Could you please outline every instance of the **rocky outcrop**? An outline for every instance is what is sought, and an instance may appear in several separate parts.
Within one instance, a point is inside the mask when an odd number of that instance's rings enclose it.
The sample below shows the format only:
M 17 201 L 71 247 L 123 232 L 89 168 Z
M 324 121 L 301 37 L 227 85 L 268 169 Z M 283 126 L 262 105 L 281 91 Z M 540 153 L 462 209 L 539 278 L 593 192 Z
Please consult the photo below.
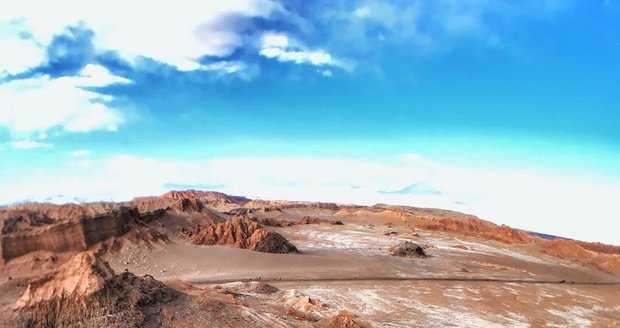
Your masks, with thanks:
M 30 280 L 26 291 L 13 307 L 18 313 L 18 326 L 37 327 L 143 327 L 157 322 L 157 318 L 147 316 L 145 311 L 149 308 L 168 302 L 177 297 L 178 294 L 150 276 L 138 277 L 128 272 L 116 275 L 107 262 L 92 252 L 83 252 L 77 254 L 55 271 Z
M 265 229 L 259 226 L 257 222 L 244 217 L 233 217 L 221 223 L 201 227 L 194 233 L 190 235 L 190 240 L 193 244 L 202 245 L 220 245 L 269 253 L 283 253 L 298 252 L 295 246 L 291 244 L 288 240 L 279 234 Z
M 531 235 L 521 231 L 517 230 L 503 224 L 502 226 L 486 231 L 481 234 L 482 237 L 493 240 L 508 244 L 522 244 L 527 243 L 536 239 L 535 237 Z
M 475 218 L 468 217 L 463 219 L 455 219 L 445 218 L 433 220 L 433 222 L 426 224 L 420 226 L 420 228 L 427 230 L 433 230 L 450 232 L 454 232 L 466 235 L 476 235 L 491 229 L 486 221 Z
M 369 328 L 370 326 L 359 319 L 356 316 L 345 310 L 341 310 L 336 314 L 318 321 L 316 324 L 317 327 L 326 328 Z
M 424 258 L 428 256 L 420 245 L 409 241 L 405 241 L 405 242 L 395 246 L 391 247 L 388 252 L 389 255 L 403 257 L 417 257 Z
M 280 206 L 284 209 L 289 208 L 303 208 L 318 209 L 322 209 L 336 211 L 344 207 L 348 207 L 345 205 L 341 205 L 333 203 L 317 202 L 288 202 Z
M 10 213 L 15 211 L 24 210 L 46 216 L 54 220 L 58 220 L 77 219 L 86 216 L 91 217 L 104 214 L 124 206 L 129 206 L 123 203 L 99 202 L 95 202 L 93 203 L 84 203 L 80 204 L 70 203 L 61 205 L 46 203 L 27 203 L 14 205 L 5 209 L 6 212 Z
M 61 252 L 76 251 L 83 251 L 100 242 L 112 237 L 117 237 L 126 234 L 135 226 L 140 223 L 144 223 L 163 215 L 163 210 L 141 215 L 136 208 L 120 207 L 107 213 L 92 217 L 84 216 L 77 218 L 71 217 L 67 219 L 56 219 L 51 222 L 46 218 L 48 214 L 39 214 L 45 219 L 32 221 L 30 226 L 25 227 L 22 221 L 19 229 L 3 229 L 4 233 L 0 237 L 0 250 L 4 262 L 29 253 L 39 251 Z M 16 227 L 13 223 L 6 226 L 6 222 L 14 222 L 16 216 L 22 218 L 21 214 L 14 215 L 6 212 L 5 227 Z M 19 209 L 17 213 L 24 213 Z
M 0 215 L 1 226 L 0 235 L 5 235 L 7 234 L 28 231 L 54 223 L 56 221 L 45 214 L 26 209 L 16 209 L 11 211 L 5 210 Z
M 343 225 L 343 222 L 339 220 L 330 220 L 321 218 L 306 216 L 297 221 L 289 220 L 281 220 L 268 217 L 266 218 L 253 218 L 252 220 L 258 223 L 263 226 L 267 226 L 286 227 L 297 225 L 320 224 Z
M 163 198 L 166 198 L 178 200 L 185 199 L 200 199 L 208 203 L 225 204 L 242 204 L 246 202 L 250 201 L 250 199 L 240 196 L 233 196 L 218 192 L 210 191 L 187 190 L 183 191 L 170 191 L 160 196 Z
M 604 271 L 620 272 L 620 254 L 611 254 L 603 252 L 597 252 L 586 249 L 582 246 L 585 243 L 577 241 L 558 238 L 552 240 L 543 242 L 541 246 L 541 251 L 550 255 L 573 261 L 582 264 L 592 266 Z

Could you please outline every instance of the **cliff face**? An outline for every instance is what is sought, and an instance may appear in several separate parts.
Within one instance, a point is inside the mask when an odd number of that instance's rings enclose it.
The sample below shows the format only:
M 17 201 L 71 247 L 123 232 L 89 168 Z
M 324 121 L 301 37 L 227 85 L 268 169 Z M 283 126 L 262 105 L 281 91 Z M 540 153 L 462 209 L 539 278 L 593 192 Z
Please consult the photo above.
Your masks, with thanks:
M 23 227 L 15 232 L 11 229 L 3 229 L 3 233 L 0 237 L 0 246 L 3 262 L 32 252 L 44 250 L 54 252 L 83 251 L 97 243 L 112 237 L 122 236 L 130 231 L 133 225 L 140 221 L 149 221 L 158 216 L 163 214 L 163 211 L 157 211 L 152 213 L 141 215 L 136 208 L 121 207 L 106 214 L 102 214 L 92 217 L 83 216 L 79 218 L 60 220 L 45 221 L 45 225 L 38 224 L 27 227 Z M 4 222 L 14 222 L 14 217 L 9 213 L 5 213 L 6 217 Z

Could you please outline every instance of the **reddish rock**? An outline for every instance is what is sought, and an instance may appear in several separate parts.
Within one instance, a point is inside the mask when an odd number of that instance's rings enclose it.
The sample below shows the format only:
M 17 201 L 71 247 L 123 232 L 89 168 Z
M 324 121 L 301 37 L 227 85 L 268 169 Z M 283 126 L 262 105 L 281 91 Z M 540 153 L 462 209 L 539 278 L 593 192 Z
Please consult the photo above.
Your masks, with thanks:
M 422 224 L 420 227 L 421 229 L 454 232 L 466 235 L 475 235 L 488 230 L 492 229 L 487 222 L 476 218 L 471 217 L 467 217 L 463 219 L 455 219 L 445 218 L 432 220 L 432 223 Z
M 279 234 L 259 227 L 258 223 L 247 218 L 243 217 L 233 217 L 224 222 L 199 228 L 197 232 L 190 237 L 191 243 L 199 245 L 223 245 L 238 248 L 270 253 L 282 253 L 297 252 L 297 248 L 285 238 Z
M 542 245 L 541 250 L 546 253 L 555 256 L 568 259 L 586 259 L 592 257 L 596 254 L 581 247 L 577 242 L 570 240 L 559 238 L 557 238 L 552 240 L 544 242 Z
M 170 191 L 166 193 L 161 196 L 162 198 L 166 198 L 178 200 L 185 199 L 200 199 L 209 203 L 221 203 L 238 204 L 242 204 L 251 200 L 245 197 L 237 196 L 233 196 L 218 192 L 210 191 L 186 190 L 184 191 Z
M 485 238 L 494 240 L 508 244 L 522 244 L 527 243 L 534 240 L 536 238 L 531 235 L 521 231 L 517 230 L 503 224 L 502 226 L 486 231 L 480 235 Z
M 620 254 L 620 246 L 616 246 L 604 244 L 599 242 L 586 242 L 578 241 L 578 244 L 583 248 L 594 252 L 608 254 Z
M 370 327 L 368 324 L 364 323 L 356 317 L 356 316 L 345 310 L 341 310 L 338 314 L 328 317 L 317 322 L 316 325 L 317 327 L 326 328 L 366 328 Z
M 29 280 L 26 291 L 13 307 L 19 312 L 17 326 L 40 327 L 70 327 L 77 326 L 136 327 L 143 326 L 146 319 L 145 310 L 175 299 L 178 294 L 150 276 L 138 277 L 128 272 L 116 275 L 107 262 L 92 252 L 83 252 L 76 255 L 57 270 Z
M 268 217 L 266 218 L 253 218 L 252 220 L 264 226 L 268 226 L 287 227 L 297 225 L 320 224 L 343 225 L 343 222 L 339 220 L 334 221 L 326 219 L 306 216 L 297 221 L 289 220 L 280 220 Z
M 146 214 L 140 214 L 136 208 L 120 207 L 92 217 L 86 216 L 59 218 L 49 221 L 49 213 L 53 212 L 42 206 L 39 212 L 28 211 L 28 218 L 24 218 L 22 209 L 10 209 L 4 212 L 2 221 L 4 229 L 0 239 L 0 252 L 5 262 L 11 259 L 36 251 L 64 252 L 75 252 L 84 251 L 101 242 L 113 237 L 123 236 L 133 230 L 137 226 L 150 221 L 163 215 L 163 211 L 158 211 Z M 89 210 L 79 211 L 74 213 L 88 212 Z

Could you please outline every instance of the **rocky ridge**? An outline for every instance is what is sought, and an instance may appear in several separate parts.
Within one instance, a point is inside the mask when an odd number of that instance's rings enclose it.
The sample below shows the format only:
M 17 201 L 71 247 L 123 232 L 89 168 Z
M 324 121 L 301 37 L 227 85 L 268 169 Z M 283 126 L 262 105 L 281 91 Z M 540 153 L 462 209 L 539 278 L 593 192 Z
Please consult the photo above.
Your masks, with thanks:
M 245 217 L 233 217 L 221 223 L 201 227 L 189 236 L 191 243 L 198 245 L 220 245 L 269 253 L 283 253 L 298 252 L 297 248 L 281 235 L 275 232 L 269 231 L 259 226 L 257 222 Z

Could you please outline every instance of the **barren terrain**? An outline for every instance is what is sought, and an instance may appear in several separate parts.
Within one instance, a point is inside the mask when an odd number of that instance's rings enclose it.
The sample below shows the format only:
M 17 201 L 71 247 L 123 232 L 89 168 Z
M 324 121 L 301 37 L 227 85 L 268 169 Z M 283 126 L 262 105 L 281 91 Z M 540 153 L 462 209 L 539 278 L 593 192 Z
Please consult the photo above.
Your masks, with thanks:
M 118 327 L 470 327 L 620 327 L 620 247 L 561 239 L 548 240 L 505 226 L 499 226 L 470 215 L 450 211 L 383 205 L 368 207 L 322 203 L 253 200 L 211 192 L 189 191 L 168 193 L 160 197 L 138 198 L 126 203 L 103 203 L 72 205 L 26 204 L 0 208 L 1 237 L 0 292 L 0 327 L 51 327 L 55 326 Z

